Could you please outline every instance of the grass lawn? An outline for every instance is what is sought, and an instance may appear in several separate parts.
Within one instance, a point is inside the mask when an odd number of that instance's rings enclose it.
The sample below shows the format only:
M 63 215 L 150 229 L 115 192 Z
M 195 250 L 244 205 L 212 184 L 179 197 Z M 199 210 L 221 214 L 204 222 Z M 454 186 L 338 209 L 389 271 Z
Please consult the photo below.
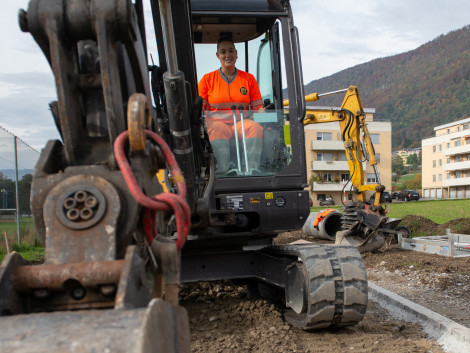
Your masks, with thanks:
M 35 262 L 40 261 L 44 256 L 45 250 L 38 240 L 33 223 L 32 217 L 23 217 L 20 223 L 21 244 L 18 244 L 18 239 L 17 226 L 16 222 L 0 222 L 0 260 L 1 262 L 7 253 L 5 235 L 8 241 L 10 251 L 17 251 L 25 260 Z
M 448 200 L 416 201 L 389 204 L 389 211 L 388 216 L 392 218 L 402 218 L 408 215 L 417 215 L 428 218 L 438 224 L 442 224 L 454 219 L 463 218 L 470 218 L 470 199 L 463 199 L 461 200 Z
M 401 203 L 383 204 L 389 208 L 388 218 L 403 218 L 408 215 L 417 215 L 428 218 L 438 224 L 442 224 L 454 219 L 463 218 L 470 218 L 470 199 L 463 199 L 461 200 L 443 200 L 421 201 L 399 202 Z M 317 212 L 329 207 L 312 207 L 310 212 Z M 329 208 L 341 209 L 343 205 L 336 205 Z
M 399 183 L 404 183 L 406 181 L 410 180 L 414 180 L 416 175 L 417 174 L 408 174 L 401 176 L 399 180 Z

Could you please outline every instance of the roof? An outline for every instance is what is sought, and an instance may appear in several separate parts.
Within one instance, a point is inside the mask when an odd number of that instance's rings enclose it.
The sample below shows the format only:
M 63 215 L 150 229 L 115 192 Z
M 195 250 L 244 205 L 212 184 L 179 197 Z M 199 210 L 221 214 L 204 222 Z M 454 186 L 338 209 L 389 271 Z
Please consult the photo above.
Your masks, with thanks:
M 449 123 L 434 127 L 434 131 L 436 131 L 442 129 L 447 128 L 458 125 L 468 122 L 470 122 L 470 118 L 467 118 L 460 120 Z

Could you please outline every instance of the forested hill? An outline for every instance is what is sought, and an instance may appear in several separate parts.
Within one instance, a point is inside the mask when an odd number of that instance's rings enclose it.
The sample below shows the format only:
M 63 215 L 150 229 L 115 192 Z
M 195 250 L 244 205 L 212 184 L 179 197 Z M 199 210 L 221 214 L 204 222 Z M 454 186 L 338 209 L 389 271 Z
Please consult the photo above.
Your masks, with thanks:
M 433 127 L 470 116 L 470 25 L 463 28 L 438 37 L 414 50 L 393 56 L 378 59 L 358 65 L 321 79 L 312 81 L 306 85 L 305 93 L 334 91 L 352 85 L 358 86 L 363 106 L 376 109 L 375 118 L 379 120 L 388 120 L 392 122 L 393 140 L 393 149 L 417 147 L 421 146 L 421 139 L 433 136 Z M 314 104 L 327 106 L 340 104 L 342 97 L 334 98 L 326 97 Z

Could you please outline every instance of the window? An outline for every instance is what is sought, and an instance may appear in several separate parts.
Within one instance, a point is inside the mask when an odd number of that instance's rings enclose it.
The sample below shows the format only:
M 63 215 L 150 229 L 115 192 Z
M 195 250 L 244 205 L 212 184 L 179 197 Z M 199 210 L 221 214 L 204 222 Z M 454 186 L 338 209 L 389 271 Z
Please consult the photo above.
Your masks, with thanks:
M 449 158 L 448 156 L 447 161 L 448 164 L 451 163 L 450 156 Z
M 341 176 L 341 181 L 348 181 L 350 178 L 350 174 L 348 173 L 342 173 Z
M 450 173 L 447 173 L 446 175 L 446 179 L 450 179 Z
M 380 144 L 380 134 L 370 134 L 370 137 L 373 144 Z
M 433 182 L 436 182 L 436 176 L 437 175 L 433 174 Z
M 436 160 L 433 160 L 433 168 L 436 168 Z
M 442 181 L 442 174 L 439 174 L 439 181 Z
M 439 159 L 439 165 L 441 168 L 442 164 L 442 159 Z
M 454 143 L 454 146 L 457 147 L 461 145 L 461 141 L 460 140 L 456 140 Z
M 451 133 L 450 132 L 450 129 L 447 129 L 447 134 Z
M 332 133 L 330 132 L 317 132 L 317 140 L 332 140 Z
M 347 157 L 345 152 L 343 152 L 339 154 L 339 161 L 347 161 Z
M 460 155 L 456 155 L 454 158 L 455 163 L 456 162 L 460 162 L 461 158 L 461 156 Z
M 325 200 L 326 198 L 326 194 L 317 194 L 317 200 Z
M 374 173 L 367 173 L 367 183 L 377 183 L 377 181 Z
M 436 146 L 433 146 L 433 153 L 437 152 L 436 151 Z
M 317 153 L 317 161 L 332 161 L 332 153 Z
M 377 164 L 381 163 L 380 162 L 380 153 L 376 153 L 375 155 L 377 160 Z
M 330 173 L 324 173 L 323 172 L 322 177 L 323 182 L 332 182 L 332 174 Z
M 447 143 L 447 148 L 450 148 L 450 143 Z
M 442 152 L 442 145 L 439 145 L 439 152 Z

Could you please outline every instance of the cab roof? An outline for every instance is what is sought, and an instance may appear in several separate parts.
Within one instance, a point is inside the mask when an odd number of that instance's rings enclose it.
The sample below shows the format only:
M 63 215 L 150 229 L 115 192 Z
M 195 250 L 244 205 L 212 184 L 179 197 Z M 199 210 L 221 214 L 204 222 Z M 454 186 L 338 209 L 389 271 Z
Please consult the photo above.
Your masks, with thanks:
M 221 36 L 226 36 L 231 37 L 234 42 L 242 42 L 250 40 L 260 36 L 273 25 L 277 18 L 282 17 L 289 16 L 290 12 L 289 0 L 243 0 L 231 1 L 209 0 L 191 0 L 192 27 L 194 35 L 194 43 L 216 43 Z

